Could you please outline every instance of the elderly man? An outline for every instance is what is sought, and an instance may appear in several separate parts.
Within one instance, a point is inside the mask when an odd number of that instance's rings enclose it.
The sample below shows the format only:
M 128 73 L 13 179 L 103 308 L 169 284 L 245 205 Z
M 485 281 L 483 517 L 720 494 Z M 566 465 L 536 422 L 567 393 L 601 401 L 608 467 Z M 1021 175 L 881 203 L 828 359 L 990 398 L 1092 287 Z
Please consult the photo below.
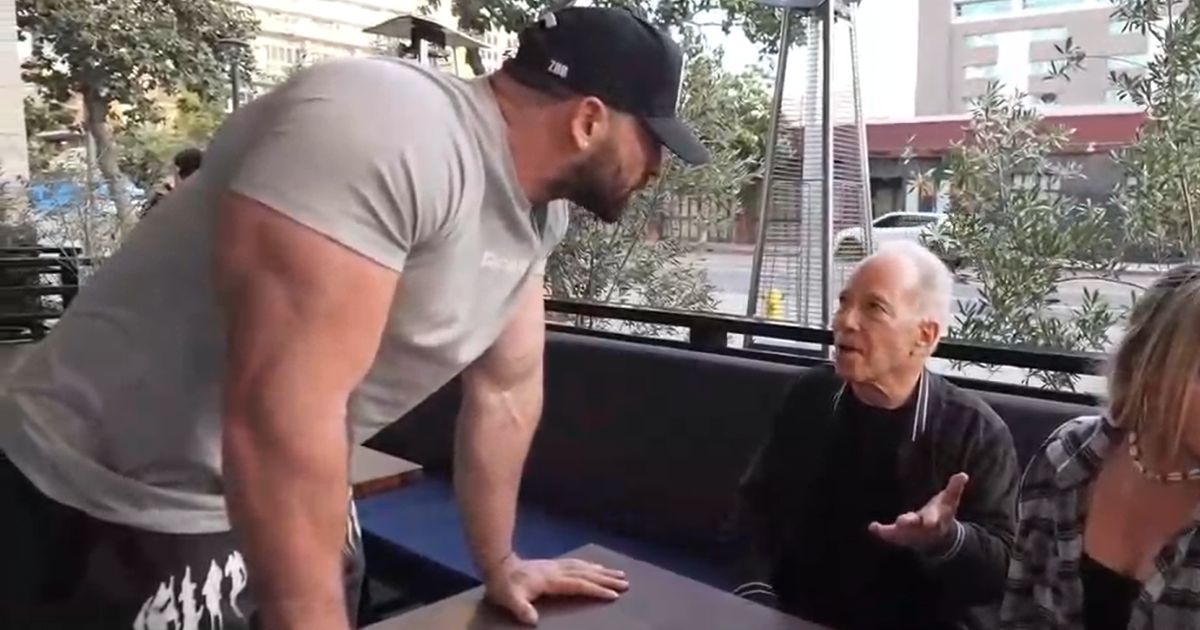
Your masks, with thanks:
M 764 446 L 743 483 L 744 502 L 754 541 L 747 582 L 736 593 L 811 620 L 842 629 L 904 628 L 925 630 L 977 627 L 987 609 L 970 610 L 1000 600 L 1013 537 L 1018 467 L 1011 437 L 1004 423 L 982 400 L 927 370 L 925 364 L 947 327 L 952 277 L 935 255 L 914 243 L 891 245 L 860 263 L 842 292 L 833 325 L 836 353 L 833 370 L 813 369 L 795 383 Z

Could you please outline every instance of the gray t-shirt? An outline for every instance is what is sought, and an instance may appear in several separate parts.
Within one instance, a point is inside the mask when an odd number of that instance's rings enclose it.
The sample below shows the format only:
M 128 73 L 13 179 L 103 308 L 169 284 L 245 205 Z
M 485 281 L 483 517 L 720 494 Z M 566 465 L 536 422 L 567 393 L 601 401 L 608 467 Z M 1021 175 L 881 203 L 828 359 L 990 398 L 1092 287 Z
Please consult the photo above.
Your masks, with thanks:
M 15 367 L 0 402 L 0 450 L 47 496 L 107 521 L 168 533 L 202 533 L 228 530 L 221 479 L 219 394 L 222 380 L 224 328 L 211 277 L 217 201 L 229 189 L 259 201 L 402 274 L 377 357 L 349 403 L 349 423 L 358 442 L 401 417 L 482 354 L 495 340 L 511 316 L 521 287 L 542 273 L 545 258 L 566 229 L 566 208 L 558 203 L 534 210 L 518 185 L 501 115 L 487 80 L 466 81 L 395 59 L 360 59 L 319 64 L 234 114 L 212 141 L 203 168 L 162 201 L 88 283 L 54 331 Z

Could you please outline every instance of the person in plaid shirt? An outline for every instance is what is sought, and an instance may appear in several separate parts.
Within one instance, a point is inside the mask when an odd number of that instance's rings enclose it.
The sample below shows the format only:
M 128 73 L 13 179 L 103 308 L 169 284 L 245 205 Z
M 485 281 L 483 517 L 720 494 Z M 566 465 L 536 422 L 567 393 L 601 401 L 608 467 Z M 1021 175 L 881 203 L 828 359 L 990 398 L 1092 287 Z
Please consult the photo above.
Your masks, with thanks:
M 1126 336 L 1115 354 L 1109 384 L 1110 407 L 1106 415 L 1074 419 L 1058 429 L 1031 462 L 1023 477 L 1019 500 L 1017 538 L 1001 613 L 1001 627 L 1006 630 L 1178 630 L 1200 628 L 1200 462 L 1200 399 L 1200 265 L 1185 265 L 1172 269 L 1155 282 L 1134 307 Z

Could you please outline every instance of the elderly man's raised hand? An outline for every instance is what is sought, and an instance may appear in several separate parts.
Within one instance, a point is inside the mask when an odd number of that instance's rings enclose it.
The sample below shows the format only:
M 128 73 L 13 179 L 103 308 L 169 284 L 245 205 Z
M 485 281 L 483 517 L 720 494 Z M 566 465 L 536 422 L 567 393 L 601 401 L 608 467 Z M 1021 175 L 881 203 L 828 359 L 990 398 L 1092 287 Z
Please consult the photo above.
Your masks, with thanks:
M 869 530 L 875 535 L 889 543 L 922 551 L 928 551 L 951 545 L 957 528 L 955 516 L 969 478 L 967 474 L 960 472 L 951 477 L 945 489 L 936 495 L 919 511 L 900 514 L 892 524 L 870 523 Z

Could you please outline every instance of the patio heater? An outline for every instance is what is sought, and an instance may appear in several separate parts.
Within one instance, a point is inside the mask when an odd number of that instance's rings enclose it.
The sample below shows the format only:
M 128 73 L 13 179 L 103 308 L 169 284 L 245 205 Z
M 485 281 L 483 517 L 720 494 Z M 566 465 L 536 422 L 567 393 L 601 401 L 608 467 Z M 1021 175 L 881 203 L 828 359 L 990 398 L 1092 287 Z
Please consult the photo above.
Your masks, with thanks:
M 400 56 L 412 55 L 423 65 L 435 65 L 435 49 L 447 50 L 452 58 L 454 74 L 460 74 L 457 49 L 481 49 L 490 47 L 484 42 L 480 41 L 469 35 L 444 26 L 433 20 L 409 14 L 402 14 L 379 24 L 366 28 L 364 32 L 376 35 L 410 42 L 408 46 L 401 45 L 396 52 Z
M 836 292 L 853 261 L 872 251 L 869 226 L 871 219 L 868 163 L 862 110 L 855 16 L 859 0 L 756 0 L 760 4 L 781 10 L 780 44 L 776 67 L 774 95 L 759 202 L 759 217 L 746 313 L 752 317 L 766 316 L 793 321 L 807 326 L 828 328 Z M 855 226 L 861 229 L 860 249 L 835 252 L 835 234 Z M 798 52 L 807 68 L 800 85 L 787 85 L 789 57 Z M 796 28 L 804 28 L 804 37 L 797 37 Z

